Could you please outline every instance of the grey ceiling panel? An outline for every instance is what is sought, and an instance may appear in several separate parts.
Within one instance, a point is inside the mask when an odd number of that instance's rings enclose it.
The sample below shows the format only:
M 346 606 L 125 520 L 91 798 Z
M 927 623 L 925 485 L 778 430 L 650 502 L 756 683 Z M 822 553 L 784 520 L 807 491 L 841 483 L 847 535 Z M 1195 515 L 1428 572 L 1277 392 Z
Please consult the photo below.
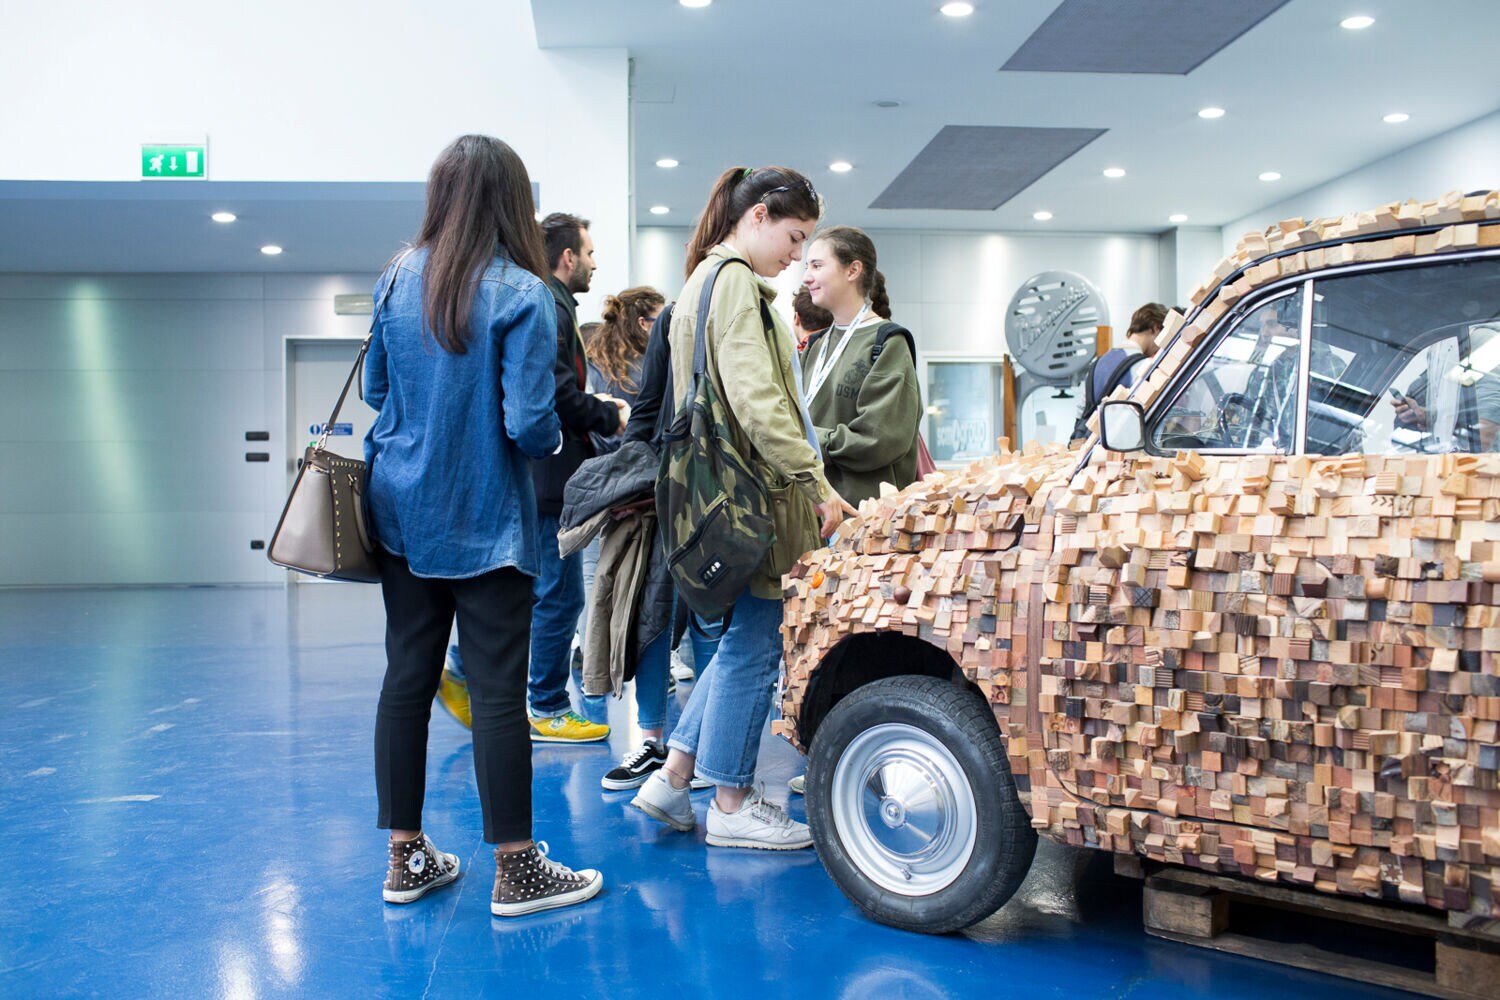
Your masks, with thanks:
M 1071 72 L 1186 75 L 1284 5 L 1289 0 L 1065 0 L 1002 67 L 1002 71 Z
M 926 209 L 993 210 L 1011 199 L 1107 130 L 1097 129 L 946 125 L 871 204 L 872 209 Z

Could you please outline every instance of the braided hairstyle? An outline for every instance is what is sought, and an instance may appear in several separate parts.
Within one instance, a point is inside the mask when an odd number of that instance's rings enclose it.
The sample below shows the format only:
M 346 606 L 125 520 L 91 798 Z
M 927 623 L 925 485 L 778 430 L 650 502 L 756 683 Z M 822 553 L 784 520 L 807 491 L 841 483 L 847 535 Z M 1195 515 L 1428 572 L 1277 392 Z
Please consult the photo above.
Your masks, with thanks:
M 872 311 L 888 321 L 891 317 L 890 301 L 886 289 L 884 275 L 876 268 L 877 256 L 873 240 L 863 231 L 853 226 L 835 226 L 816 234 L 814 241 L 826 244 L 841 264 L 847 267 L 858 261 L 862 264 L 859 288 L 863 296 L 870 301 Z

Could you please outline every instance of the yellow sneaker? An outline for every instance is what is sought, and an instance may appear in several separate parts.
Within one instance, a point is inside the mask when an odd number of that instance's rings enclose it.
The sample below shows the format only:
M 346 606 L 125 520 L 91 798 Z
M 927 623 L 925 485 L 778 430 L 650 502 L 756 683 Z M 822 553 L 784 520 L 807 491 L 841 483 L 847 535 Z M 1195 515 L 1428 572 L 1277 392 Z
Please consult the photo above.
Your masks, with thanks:
M 436 700 L 457 722 L 467 729 L 472 729 L 471 707 L 465 679 L 444 668 Z
M 611 729 L 608 725 L 592 723 L 572 710 L 554 717 L 529 717 L 532 741 L 548 743 L 590 743 L 602 741 L 608 738 Z

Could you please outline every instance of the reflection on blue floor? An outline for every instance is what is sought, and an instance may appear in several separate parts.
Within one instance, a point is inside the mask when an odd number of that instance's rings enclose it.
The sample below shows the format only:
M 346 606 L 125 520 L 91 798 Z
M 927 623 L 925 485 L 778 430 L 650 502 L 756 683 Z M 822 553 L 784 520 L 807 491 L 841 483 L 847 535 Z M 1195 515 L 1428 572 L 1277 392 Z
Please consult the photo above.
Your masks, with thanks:
M 547 984 L 587 1000 L 639 997 L 1138 997 L 1398 994 L 1150 939 L 1140 931 L 1140 890 L 1098 874 L 1088 857 L 1042 845 L 1032 877 L 1011 905 L 964 936 L 935 938 L 898 932 L 866 921 L 828 879 L 812 851 L 776 854 L 706 848 L 701 824 L 709 793 L 698 794 L 699 832 L 678 835 L 626 806 L 631 793 L 602 793 L 598 779 L 635 741 L 629 700 L 603 704 L 616 731 L 608 745 L 535 749 L 537 834 L 564 863 L 603 870 L 604 894 L 585 906 L 503 922 L 487 912 L 494 863 L 483 844 L 468 734 L 439 711 L 432 726 L 426 829 L 443 849 L 461 855 L 464 875 L 455 885 L 401 908 L 380 902 L 386 835 L 373 827 L 372 722 L 384 657 L 378 588 L 314 584 L 291 588 L 0 592 L 0 819 L 11 839 L 5 905 L 0 908 L 0 997 L 458 997 L 509 996 Z M 802 762 L 786 744 L 767 736 L 759 767 L 771 797 L 780 801 Z

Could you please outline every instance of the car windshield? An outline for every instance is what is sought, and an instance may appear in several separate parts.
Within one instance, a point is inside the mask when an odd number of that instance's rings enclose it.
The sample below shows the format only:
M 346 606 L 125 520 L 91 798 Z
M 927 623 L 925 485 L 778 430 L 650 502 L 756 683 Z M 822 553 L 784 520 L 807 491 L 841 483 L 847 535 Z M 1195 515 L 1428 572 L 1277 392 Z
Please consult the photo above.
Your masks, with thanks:
M 1313 286 L 1311 339 L 1307 351 L 1305 442 L 1297 442 L 1297 422 L 1302 401 L 1300 330 L 1305 290 L 1299 287 L 1230 315 L 1225 331 L 1207 347 L 1207 356 L 1151 418 L 1151 447 L 1163 452 L 1185 449 L 1290 454 L 1492 452 L 1500 446 L 1500 258 L 1486 257 L 1367 271 L 1316 280 Z

